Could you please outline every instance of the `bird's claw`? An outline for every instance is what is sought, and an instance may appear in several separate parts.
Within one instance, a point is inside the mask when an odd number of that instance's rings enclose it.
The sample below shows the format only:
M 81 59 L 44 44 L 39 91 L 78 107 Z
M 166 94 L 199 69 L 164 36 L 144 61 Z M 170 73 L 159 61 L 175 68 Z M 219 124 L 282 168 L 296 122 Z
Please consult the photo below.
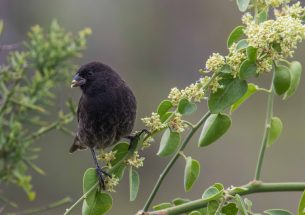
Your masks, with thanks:
M 138 132 L 133 135 L 126 136 L 125 138 L 130 140 L 129 150 L 130 149 L 131 149 L 133 145 L 134 141 L 135 140 L 135 142 L 139 142 L 138 141 L 141 135 L 144 133 L 148 134 L 149 135 L 152 133 L 150 132 L 146 129 L 142 129 L 142 130 Z M 134 139 L 138 139 L 138 140 L 136 140 Z
M 111 174 L 108 173 L 100 168 L 97 167 L 96 170 L 98 178 L 99 184 L 100 191 L 101 190 L 105 190 L 105 180 L 104 175 L 108 176 L 108 177 L 112 178 Z

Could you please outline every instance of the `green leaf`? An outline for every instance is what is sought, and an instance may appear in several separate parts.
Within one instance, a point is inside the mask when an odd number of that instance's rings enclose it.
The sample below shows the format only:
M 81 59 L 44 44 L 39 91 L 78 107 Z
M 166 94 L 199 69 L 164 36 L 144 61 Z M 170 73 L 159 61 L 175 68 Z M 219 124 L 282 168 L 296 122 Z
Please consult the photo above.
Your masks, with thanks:
M 222 194 L 222 191 L 218 190 L 216 187 L 212 186 L 210 187 L 204 191 L 203 196 L 202 194 L 202 199 L 207 200 L 205 201 L 209 201 L 219 199 Z
M 119 165 L 112 173 L 113 176 L 115 176 L 121 181 L 124 175 L 125 170 L 126 168 L 126 164 L 123 163 Z
M 186 162 L 185 170 L 184 175 L 184 187 L 185 191 L 189 191 L 192 187 L 195 182 L 198 178 L 200 173 L 200 164 L 197 160 L 190 158 L 192 157 L 187 157 Z
M 238 79 L 228 78 L 223 80 L 222 79 L 221 83 L 223 86 L 223 88 L 218 89 L 216 93 L 212 93 L 209 98 L 208 103 L 209 108 L 212 113 L 218 113 L 224 111 L 225 109 L 233 104 L 241 98 L 247 91 L 247 82 L 244 80 Z
M 258 20 L 260 24 L 261 23 L 267 20 L 268 18 L 268 8 L 265 9 L 259 12 L 258 16 Z
M 182 99 L 181 99 L 178 105 L 178 112 L 184 115 L 189 115 L 196 111 L 197 109 L 197 108 L 196 104 L 191 102 L 188 99 L 184 98 Z
M 192 212 L 187 215 L 200 215 L 202 214 L 198 211 L 192 211 Z
M 235 197 L 237 207 L 239 211 L 242 215 L 248 215 L 248 214 L 245 204 L 243 200 L 240 196 L 241 195 L 236 194 Z
M 82 214 L 83 215 L 102 215 L 107 213 L 112 207 L 112 198 L 109 194 L 105 193 L 95 192 L 95 197 L 94 202 L 90 207 L 87 203 L 87 201 L 83 201 Z
M 157 112 L 160 116 L 161 117 L 169 111 L 173 106 L 172 102 L 169 100 L 163 100 L 159 105 L 157 111 Z
M 227 64 L 226 64 L 221 68 L 220 73 L 227 74 L 231 74 L 232 72 L 232 71 L 231 67 Z
M 137 171 L 131 167 L 130 166 L 129 173 L 129 179 L 130 195 L 130 201 L 134 201 L 136 198 L 138 193 L 140 182 L 140 180 L 139 175 Z
M 172 202 L 175 206 L 180 205 L 186 203 L 190 201 L 189 199 L 178 198 L 174 198 L 176 199 L 172 200 Z
M 156 211 L 164 209 L 169 208 L 173 206 L 171 203 L 166 203 L 168 202 L 164 203 L 161 203 L 157 205 L 153 206 L 153 210 Z
M 243 61 L 240 67 L 239 71 L 239 75 L 241 79 L 248 79 L 252 77 L 256 76 L 257 72 L 256 74 L 257 67 L 256 63 L 249 61 L 251 60 L 246 60 L 244 61 Z
M 117 144 L 113 147 L 112 151 L 116 151 L 115 155 L 115 159 L 111 161 L 111 165 L 113 166 L 119 162 L 119 161 L 123 159 L 128 152 L 129 148 L 129 144 L 126 142 L 121 142 Z
M 298 87 L 300 82 L 302 70 L 302 66 L 300 62 L 296 61 L 292 61 L 289 68 L 291 79 L 289 88 L 286 92 L 283 99 L 286 99 L 294 94 Z
M 305 215 L 305 191 L 304 191 L 299 202 L 298 209 L 298 215 Z
M 166 121 L 173 113 L 174 112 L 167 112 L 161 116 L 160 119 L 160 120 L 162 123 Z
M 226 205 L 222 207 L 222 208 L 221 212 L 226 215 L 237 215 L 238 211 L 238 208 L 237 208 L 235 203 L 230 203 Z
M 231 106 L 230 112 L 232 113 L 242 104 L 251 96 L 259 90 L 258 86 L 252 83 L 248 83 L 248 85 L 247 92 L 238 100 Z
M 277 95 L 281 95 L 283 94 L 289 89 L 290 85 L 291 78 L 290 73 L 288 68 L 282 65 L 279 65 L 275 67 L 275 77 L 274 75 L 273 83 L 274 89 Z
M 157 155 L 161 156 L 161 157 L 170 155 L 176 151 L 179 145 L 181 137 L 180 138 L 180 133 L 171 131 L 168 127 L 163 134 L 161 139 L 159 149 Z
M 230 34 L 227 41 L 227 46 L 228 48 L 234 43 L 238 41 L 244 34 L 245 27 L 243 26 L 237 26 L 237 27 L 233 29 L 233 30 Z
M 245 49 L 248 47 L 248 43 L 246 39 L 243 39 L 239 41 L 238 42 L 236 45 L 236 50 L 240 50 Z
M 249 5 L 250 1 L 251 0 L 236 0 L 236 1 L 238 8 L 241 12 L 245 12 L 247 9 Z
M 280 209 L 270 209 L 263 211 L 267 214 L 272 215 L 293 215 L 292 213 L 286 210 Z
M 219 206 L 219 203 L 218 202 L 214 200 L 215 201 L 212 201 L 208 202 L 207 209 L 208 215 L 217 215 L 216 212 Z
M 257 57 L 257 48 L 251 47 L 253 46 L 248 46 L 246 51 L 247 57 L 250 62 L 255 62 Z
M 269 136 L 267 144 L 267 146 L 271 146 L 276 140 L 280 135 L 282 131 L 283 127 L 283 125 L 280 119 L 281 118 L 276 117 L 272 117 L 270 127 Z
M 86 199 L 85 200 L 87 204 L 90 208 L 95 204 L 96 198 L 96 193 L 98 193 L 98 186 L 95 185 L 98 183 L 98 179 L 96 171 L 97 170 L 93 168 L 89 168 L 85 171 L 83 179 L 83 192 L 84 194 L 88 192 L 93 186 L 96 186 L 93 191 L 88 194 Z
M 225 114 L 211 114 L 208 118 L 204 124 L 199 140 L 199 146 L 202 147 L 209 145 L 214 142 L 226 133 L 226 132 L 229 128 L 231 124 L 231 120 L 229 116 Z

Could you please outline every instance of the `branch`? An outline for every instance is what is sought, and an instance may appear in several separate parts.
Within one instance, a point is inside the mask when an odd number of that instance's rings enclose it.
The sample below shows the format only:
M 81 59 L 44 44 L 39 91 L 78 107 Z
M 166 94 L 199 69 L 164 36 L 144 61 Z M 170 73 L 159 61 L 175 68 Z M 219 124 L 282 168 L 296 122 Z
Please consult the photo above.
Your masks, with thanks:
M 162 182 L 169 171 L 176 161 L 180 155 L 180 151 L 182 151 L 198 129 L 206 120 L 210 115 L 210 112 L 207 112 L 198 122 L 191 130 L 190 132 L 176 153 L 169 162 L 163 171 L 160 175 L 158 180 L 155 185 L 151 193 L 144 206 L 143 211 L 147 211 L 156 194 L 159 189 Z
M 266 116 L 265 127 L 265 128 L 263 137 L 261 145 L 256 167 L 255 174 L 255 180 L 260 180 L 262 165 L 267 144 L 269 137 L 271 123 L 271 119 L 273 115 L 273 111 L 274 93 L 273 84 L 272 85 L 271 83 L 270 92 L 268 95 L 267 110 Z M 275 71 L 273 71 L 273 75 L 272 82 L 273 83 L 273 79 L 274 77 Z
M 40 213 L 46 211 L 59 207 L 63 205 L 71 202 L 72 201 L 70 197 L 66 197 L 60 200 L 43 207 L 31 209 L 27 210 L 23 212 L 18 212 L 13 214 L 20 215 L 27 215 Z
M 233 190 L 228 190 L 227 194 L 229 195 L 227 196 L 233 196 L 237 194 L 241 195 L 241 196 L 255 193 L 270 192 L 278 192 L 301 191 L 301 192 L 305 190 L 305 182 L 300 182 L 298 183 L 294 182 L 272 183 L 265 183 L 258 181 L 254 181 L 240 187 L 243 189 Z M 147 212 L 140 211 L 135 215 L 176 215 L 189 212 L 195 210 L 206 207 L 208 203 L 208 202 L 212 200 L 199 199 L 180 205 L 161 210 L 157 211 Z

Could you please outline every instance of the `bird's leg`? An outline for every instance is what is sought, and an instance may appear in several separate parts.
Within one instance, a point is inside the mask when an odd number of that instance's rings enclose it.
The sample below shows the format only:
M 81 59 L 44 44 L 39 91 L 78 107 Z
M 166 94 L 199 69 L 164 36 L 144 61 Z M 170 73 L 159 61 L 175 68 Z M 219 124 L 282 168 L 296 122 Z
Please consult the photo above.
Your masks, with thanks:
M 111 175 L 105 171 L 101 169 L 98 163 L 96 155 L 94 148 L 90 148 L 94 161 L 96 168 L 96 170 L 99 182 L 100 189 L 103 188 L 101 189 L 105 190 L 105 180 L 103 175 L 108 175 L 106 176 L 111 177 Z
M 129 139 L 130 141 L 129 149 L 132 148 L 132 144 L 133 144 L 135 139 L 137 139 L 144 133 L 148 134 L 148 135 L 152 134 L 146 129 L 142 129 L 141 131 L 136 133 L 137 134 L 125 136 L 124 138 Z M 135 142 L 137 142 L 136 140 Z

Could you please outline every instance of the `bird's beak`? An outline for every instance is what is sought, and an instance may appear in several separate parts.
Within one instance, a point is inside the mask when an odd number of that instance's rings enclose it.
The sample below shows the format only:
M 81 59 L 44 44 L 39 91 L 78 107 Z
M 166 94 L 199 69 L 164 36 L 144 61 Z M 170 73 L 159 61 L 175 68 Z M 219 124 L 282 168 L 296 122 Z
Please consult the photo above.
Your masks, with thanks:
M 83 78 L 78 75 L 80 74 L 76 74 L 73 78 L 72 82 L 71 83 L 71 88 L 76 87 L 78 87 L 85 84 L 86 83 L 86 79 Z

